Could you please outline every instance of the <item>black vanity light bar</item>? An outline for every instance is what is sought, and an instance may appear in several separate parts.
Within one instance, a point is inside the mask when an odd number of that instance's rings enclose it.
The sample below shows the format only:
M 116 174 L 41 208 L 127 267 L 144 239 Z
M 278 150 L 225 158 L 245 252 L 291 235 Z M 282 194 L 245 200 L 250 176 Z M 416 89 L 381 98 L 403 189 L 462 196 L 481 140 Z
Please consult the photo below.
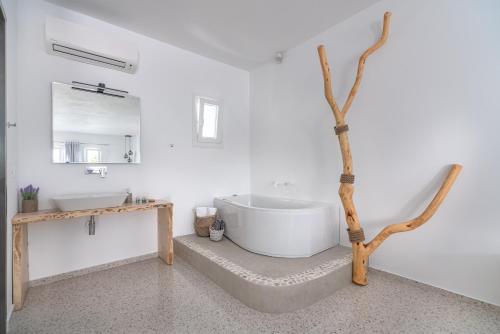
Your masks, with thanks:
M 125 98 L 125 97 L 128 93 L 127 91 L 119 90 L 106 87 L 104 83 L 99 83 L 98 85 L 94 85 L 81 82 L 73 81 L 72 80 L 73 87 L 72 85 L 72 89 L 79 90 L 106 95 L 121 98 Z M 78 87 L 80 86 L 85 86 L 83 87 Z M 122 93 L 123 95 L 119 94 Z

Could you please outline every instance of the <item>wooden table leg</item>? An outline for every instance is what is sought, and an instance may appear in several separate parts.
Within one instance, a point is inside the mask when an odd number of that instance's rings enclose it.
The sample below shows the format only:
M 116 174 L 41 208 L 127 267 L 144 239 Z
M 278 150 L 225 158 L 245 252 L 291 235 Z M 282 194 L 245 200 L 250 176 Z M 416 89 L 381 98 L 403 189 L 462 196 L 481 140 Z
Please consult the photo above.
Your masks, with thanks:
M 173 219 L 172 215 L 173 211 L 173 206 L 169 205 L 168 207 L 162 208 L 157 208 L 158 224 L 158 256 L 169 265 L 173 264 L 173 256 L 174 258 L 173 249 Z
M 17 224 L 13 226 L 13 247 L 12 262 L 13 270 L 12 275 L 13 283 L 13 296 L 14 310 L 20 310 L 23 306 L 24 300 L 27 294 L 29 277 L 28 264 L 28 228 L 27 224 Z

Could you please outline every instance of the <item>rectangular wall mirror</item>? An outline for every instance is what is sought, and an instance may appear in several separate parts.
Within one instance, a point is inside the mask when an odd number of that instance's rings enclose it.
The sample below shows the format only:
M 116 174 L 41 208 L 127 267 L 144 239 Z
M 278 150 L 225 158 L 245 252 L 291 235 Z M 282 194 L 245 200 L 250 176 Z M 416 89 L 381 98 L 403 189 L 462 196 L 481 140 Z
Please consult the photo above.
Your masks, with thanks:
M 68 84 L 52 82 L 52 120 L 53 136 L 52 159 L 53 163 L 90 163 L 94 164 L 103 163 L 108 164 L 117 163 L 136 164 L 141 162 L 140 145 L 140 98 L 129 95 L 125 92 L 80 83 Z

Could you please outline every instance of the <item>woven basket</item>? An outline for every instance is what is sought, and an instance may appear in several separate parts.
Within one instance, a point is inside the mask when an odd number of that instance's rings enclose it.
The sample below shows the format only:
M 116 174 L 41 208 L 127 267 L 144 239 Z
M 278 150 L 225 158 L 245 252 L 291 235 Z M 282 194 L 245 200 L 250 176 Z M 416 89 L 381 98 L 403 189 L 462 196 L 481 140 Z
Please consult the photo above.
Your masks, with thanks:
M 195 224 L 195 230 L 197 235 L 201 237 L 208 237 L 210 234 L 209 229 L 211 225 L 215 222 L 216 216 L 214 215 L 212 216 L 200 217 L 196 217 Z
M 218 241 L 222 240 L 224 232 L 224 230 L 215 230 L 211 228 L 209 230 L 210 235 L 210 239 L 213 241 Z

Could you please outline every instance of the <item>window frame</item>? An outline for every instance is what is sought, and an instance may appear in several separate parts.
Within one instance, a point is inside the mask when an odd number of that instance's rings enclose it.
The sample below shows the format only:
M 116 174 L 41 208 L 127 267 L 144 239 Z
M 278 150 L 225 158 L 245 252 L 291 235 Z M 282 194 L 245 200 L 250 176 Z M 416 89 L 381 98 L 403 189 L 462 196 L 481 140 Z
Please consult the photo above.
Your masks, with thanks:
M 223 148 L 223 129 L 224 125 L 223 116 L 223 106 L 222 99 L 219 98 L 209 97 L 205 95 L 195 94 L 194 93 L 193 98 L 193 146 L 199 147 L 216 148 Z M 216 120 L 217 131 L 216 138 L 204 137 L 202 136 L 203 124 L 202 118 L 200 122 L 200 117 L 203 111 L 202 106 L 205 104 L 212 104 L 217 105 L 217 122 Z

